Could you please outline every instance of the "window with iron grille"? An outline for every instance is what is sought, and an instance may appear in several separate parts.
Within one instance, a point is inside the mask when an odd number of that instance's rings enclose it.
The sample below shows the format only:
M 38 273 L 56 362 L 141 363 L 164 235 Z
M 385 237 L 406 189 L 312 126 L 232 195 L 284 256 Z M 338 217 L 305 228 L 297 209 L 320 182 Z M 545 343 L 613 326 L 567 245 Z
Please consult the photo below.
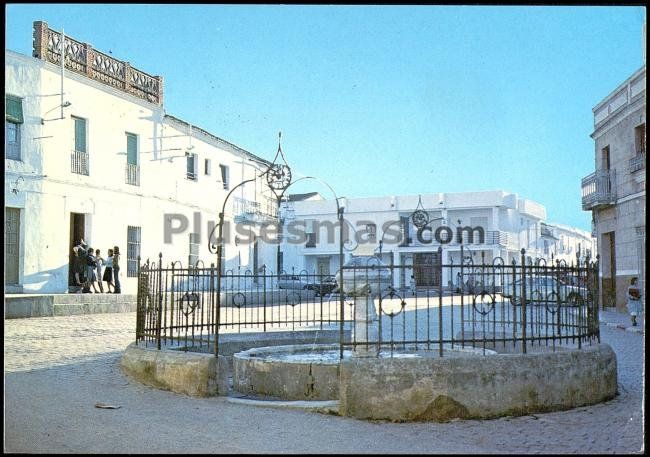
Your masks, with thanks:
M 72 173 L 80 174 L 88 176 L 89 174 L 89 159 L 87 151 L 87 127 L 85 119 L 79 118 L 73 116 L 72 118 L 74 122 L 74 151 L 72 152 L 71 163 L 71 169 Z
M 141 227 L 133 226 L 127 226 L 127 277 L 137 277 L 138 259 L 140 255 L 141 233 Z
M 5 156 L 8 159 L 17 160 L 21 160 L 21 124 L 23 123 L 22 100 L 21 98 L 9 95 L 6 95 L 5 104 L 6 109 L 5 132 L 6 141 Z
M 126 184 L 139 186 L 139 169 L 138 160 L 137 139 L 137 135 L 126 132 L 127 161 L 126 168 Z
M 366 224 L 366 231 L 368 235 L 368 242 L 372 243 L 376 242 L 376 224 Z
M 194 154 L 191 154 L 187 155 L 187 174 L 186 172 L 187 179 L 196 181 L 197 179 L 196 164 L 196 155 Z
M 194 267 L 197 263 L 199 259 L 199 235 L 195 233 L 189 233 L 189 255 L 188 259 L 190 267 Z
M 228 190 L 229 188 L 229 171 L 228 166 L 220 164 L 220 168 L 222 181 L 224 190 Z

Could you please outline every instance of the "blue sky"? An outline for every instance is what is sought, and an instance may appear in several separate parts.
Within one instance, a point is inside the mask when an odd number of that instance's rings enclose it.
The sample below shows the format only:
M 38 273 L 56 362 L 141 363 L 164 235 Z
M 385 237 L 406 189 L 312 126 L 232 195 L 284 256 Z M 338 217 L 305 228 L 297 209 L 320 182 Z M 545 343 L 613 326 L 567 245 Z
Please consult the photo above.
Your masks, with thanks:
M 295 172 L 324 178 L 340 196 L 353 197 L 503 189 L 546 205 L 548 220 L 590 229 L 590 213 L 580 210 L 580 179 L 594 170 L 593 117 L 591 109 L 643 64 L 642 27 L 646 12 L 643 7 L 359 6 L 56 4 L 6 4 L 6 48 L 31 56 L 33 20 L 44 20 L 49 26 L 121 59 L 146 72 L 164 77 L 166 111 L 270 160 L 277 149 L 277 132 L 281 130 L 285 155 Z M 328 190 L 310 185 L 295 191 Z

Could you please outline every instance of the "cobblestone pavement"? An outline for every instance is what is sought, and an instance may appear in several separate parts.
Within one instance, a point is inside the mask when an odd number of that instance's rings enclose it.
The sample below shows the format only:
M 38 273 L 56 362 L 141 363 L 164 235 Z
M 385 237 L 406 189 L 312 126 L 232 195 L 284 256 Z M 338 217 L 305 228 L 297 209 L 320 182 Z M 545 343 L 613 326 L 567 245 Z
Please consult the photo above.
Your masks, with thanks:
M 620 395 L 606 403 L 567 411 L 485 421 L 457 421 L 444 424 L 369 422 L 303 411 L 248 406 L 229 403 L 223 398 L 194 398 L 146 387 L 124 376 L 119 368 L 120 353 L 134 339 L 135 313 L 4 320 L 5 395 L 4 452 L 97 453 L 109 452 L 122 453 L 514 453 L 636 453 L 643 449 L 644 335 L 601 324 L 602 341 L 612 346 L 617 355 Z M 120 409 L 98 409 L 93 406 L 98 402 L 119 405 Z

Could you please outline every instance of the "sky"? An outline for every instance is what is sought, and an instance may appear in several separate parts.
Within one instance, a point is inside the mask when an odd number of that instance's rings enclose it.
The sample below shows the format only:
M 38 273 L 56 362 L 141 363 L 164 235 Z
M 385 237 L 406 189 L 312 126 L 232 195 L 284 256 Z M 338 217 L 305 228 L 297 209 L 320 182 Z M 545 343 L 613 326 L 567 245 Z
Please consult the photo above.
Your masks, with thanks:
M 644 64 L 642 32 L 646 9 L 638 6 L 607 7 L 597 6 L 393 6 L 377 5 L 335 6 L 251 5 L 5 4 L 5 48 L 31 56 L 33 21 L 44 20 L 52 28 L 124 61 L 147 73 L 164 76 L 164 105 L 167 113 L 198 126 L 257 155 L 272 160 L 277 149 L 278 132 L 282 131 L 282 149 L 295 176 L 308 175 L 324 179 L 341 198 L 491 190 L 504 190 L 545 205 L 547 220 L 591 230 L 591 213 L 581 210 L 581 178 L 594 171 L 593 107 Z M 318 191 L 330 199 L 330 190 L 309 179 L 291 188 L 296 192 Z

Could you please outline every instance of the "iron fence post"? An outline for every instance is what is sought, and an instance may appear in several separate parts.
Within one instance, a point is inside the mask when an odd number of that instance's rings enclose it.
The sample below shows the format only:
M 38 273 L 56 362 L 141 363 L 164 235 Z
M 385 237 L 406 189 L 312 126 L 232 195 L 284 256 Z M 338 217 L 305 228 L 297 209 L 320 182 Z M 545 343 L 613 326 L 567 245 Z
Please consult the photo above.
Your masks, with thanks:
M 438 256 L 437 271 L 439 282 L 439 301 L 438 305 L 439 311 L 439 353 L 440 357 L 443 357 L 443 309 L 442 300 L 443 296 L 442 289 L 443 284 L 442 277 L 442 248 L 440 245 L 438 248 Z M 453 339 L 453 326 L 451 332 Z
M 158 303 L 157 316 L 156 329 L 157 349 L 161 351 L 161 332 L 162 310 L 162 262 L 162 253 L 159 253 L 158 274 Z
M 524 354 L 527 352 L 526 343 L 526 325 L 527 321 L 526 302 L 526 275 L 525 252 L 526 252 L 523 247 L 521 250 L 521 260 L 522 264 L 521 269 L 521 299 L 522 321 L 522 351 Z M 513 287 L 514 290 L 514 284 Z
M 599 343 L 601 342 L 600 335 L 599 315 L 600 309 L 599 305 L 600 299 L 600 286 L 599 277 L 600 265 L 599 260 L 600 256 L 597 254 L 595 263 L 593 269 L 592 273 L 594 277 L 593 281 L 595 285 L 594 298 L 594 326 L 595 324 L 597 338 Z
M 216 342 L 218 329 L 216 325 L 214 318 L 214 311 L 215 305 L 214 294 L 215 296 L 214 271 L 215 265 L 213 261 L 210 266 L 210 314 L 211 314 L 210 318 L 212 325 L 213 336 Z M 207 344 L 209 348 L 209 343 L 210 337 L 208 333 L 208 339 Z
M 142 256 L 138 255 L 137 260 L 137 277 L 138 279 L 136 301 L 136 337 L 135 342 L 138 343 L 139 339 L 139 335 L 141 331 L 142 322 L 141 313 L 140 308 L 141 310 L 142 291 L 141 293 L 142 284 L 142 280 L 140 275 L 141 267 L 141 257 Z M 99 278 L 101 282 L 102 278 Z
M 219 340 L 218 336 L 220 321 L 221 290 L 222 264 L 223 234 L 224 213 L 223 211 L 219 213 L 219 229 L 217 243 L 217 281 L 216 296 L 215 319 L 215 328 L 214 355 L 218 357 L 218 344 Z
M 265 332 L 266 332 L 267 316 L 267 299 L 266 278 L 267 280 L 266 271 L 266 265 L 263 265 L 262 268 L 264 281 L 263 279 L 263 317 L 264 321 L 263 326 Z
M 340 359 L 344 358 L 343 357 L 344 333 L 344 306 L 343 271 L 343 263 L 344 258 L 343 253 L 343 226 L 344 210 L 343 206 L 338 208 L 339 224 L 339 279 L 338 277 L 339 285 L 339 295 L 340 317 L 339 339 L 340 345 Z M 338 205 L 338 199 L 337 201 L 337 207 Z

